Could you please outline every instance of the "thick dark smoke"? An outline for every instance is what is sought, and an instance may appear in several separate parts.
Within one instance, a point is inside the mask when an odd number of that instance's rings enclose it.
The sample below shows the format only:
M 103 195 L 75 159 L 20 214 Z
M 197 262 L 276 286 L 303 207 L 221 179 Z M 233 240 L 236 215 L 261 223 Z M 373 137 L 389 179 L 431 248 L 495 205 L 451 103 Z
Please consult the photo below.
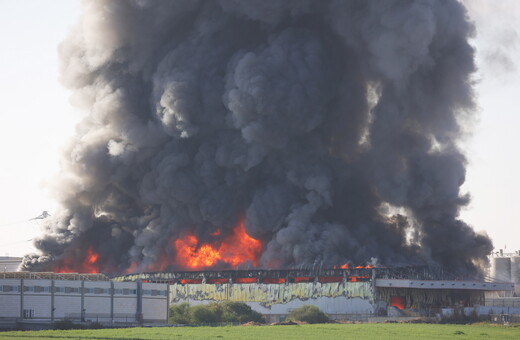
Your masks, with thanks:
M 462 4 L 456 1 L 231 0 L 115 1 L 85 1 L 82 21 L 61 47 L 63 83 L 73 91 L 73 101 L 87 113 L 64 157 L 57 193 L 63 209 L 45 221 L 46 235 L 35 243 L 43 255 L 27 255 L 23 267 L 32 270 L 50 269 L 61 260 L 82 263 L 89 248 L 100 254 L 101 270 L 121 272 L 137 262 L 141 270 L 152 268 L 162 254 L 174 255 L 171 240 L 193 232 L 202 241 L 214 240 L 212 233 L 228 234 L 244 218 L 247 233 L 264 242 L 259 267 L 286 267 L 362 263 L 374 258 L 385 265 L 436 264 L 458 271 L 475 272 L 492 248 L 490 238 L 478 234 L 458 217 L 469 198 L 459 190 L 465 179 L 465 158 L 458 146 L 473 109 L 472 74 L 475 70 L 474 51 L 467 41 L 475 33 Z

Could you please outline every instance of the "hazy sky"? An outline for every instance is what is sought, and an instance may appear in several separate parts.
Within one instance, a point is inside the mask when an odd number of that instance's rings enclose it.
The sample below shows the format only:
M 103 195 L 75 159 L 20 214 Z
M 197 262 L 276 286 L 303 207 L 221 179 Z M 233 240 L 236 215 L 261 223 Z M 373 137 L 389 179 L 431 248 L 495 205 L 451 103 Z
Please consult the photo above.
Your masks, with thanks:
M 72 28 L 80 14 L 79 0 L 0 0 L 0 159 L 0 208 L 0 255 L 20 256 L 33 250 L 31 239 L 40 233 L 39 221 L 26 221 L 46 210 L 52 214 L 55 207 L 48 189 L 49 184 L 60 179 L 56 175 L 59 168 L 59 151 L 74 132 L 74 126 L 80 116 L 69 104 L 69 93 L 58 82 L 58 46 Z M 464 144 L 470 162 L 464 189 L 472 195 L 472 203 L 461 216 L 477 230 L 487 232 L 492 238 L 497 249 L 507 245 L 506 251 L 520 250 L 520 200 L 516 197 L 520 192 L 520 138 L 517 131 L 520 127 L 520 109 L 516 101 L 520 95 L 520 0 L 465 0 L 477 25 L 477 36 L 474 42 L 477 49 L 477 60 L 480 71 L 475 76 L 479 112 L 476 124 L 467 130 L 472 133 Z

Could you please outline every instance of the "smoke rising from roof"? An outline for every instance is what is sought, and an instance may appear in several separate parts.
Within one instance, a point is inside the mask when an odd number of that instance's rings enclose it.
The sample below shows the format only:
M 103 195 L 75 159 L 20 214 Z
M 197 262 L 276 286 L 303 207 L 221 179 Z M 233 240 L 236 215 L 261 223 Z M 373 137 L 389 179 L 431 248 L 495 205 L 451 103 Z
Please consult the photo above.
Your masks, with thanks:
M 194 233 L 201 242 L 212 242 L 228 235 L 244 220 L 246 232 L 263 243 L 259 267 L 284 267 L 362 263 L 373 257 L 387 265 L 430 263 L 473 273 L 493 247 L 489 238 L 476 232 L 457 217 L 470 198 L 460 192 L 465 176 L 466 159 L 457 145 L 463 133 L 461 125 L 471 117 L 474 107 L 471 76 L 475 70 L 474 52 L 468 41 L 474 31 L 463 6 L 458 1 L 235 1 L 149 1 L 129 1 L 85 1 L 80 24 L 60 47 L 63 83 L 74 91 L 73 101 L 87 112 L 64 156 L 57 194 L 63 208 L 44 221 L 46 234 L 35 243 L 42 254 L 25 256 L 23 267 L 33 270 L 51 269 L 61 261 L 83 263 L 88 249 L 99 253 L 100 270 L 122 272 L 133 266 L 143 270 L 152 268 L 165 253 L 176 255 L 170 241 Z

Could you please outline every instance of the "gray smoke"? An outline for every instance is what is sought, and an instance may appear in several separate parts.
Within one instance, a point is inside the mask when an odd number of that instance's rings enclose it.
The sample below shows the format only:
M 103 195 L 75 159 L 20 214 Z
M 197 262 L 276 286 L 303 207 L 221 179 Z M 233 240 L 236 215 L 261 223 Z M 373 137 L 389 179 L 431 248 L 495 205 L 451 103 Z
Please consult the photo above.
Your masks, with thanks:
M 175 257 L 172 240 L 193 232 L 202 242 L 213 241 L 217 229 L 224 238 L 244 218 L 247 233 L 263 242 L 259 267 L 330 266 L 348 262 L 360 264 L 374 257 L 383 265 L 433 264 L 459 271 L 475 272 L 492 249 L 490 238 L 479 234 L 459 219 L 459 212 L 470 200 L 459 191 L 465 179 L 465 158 L 459 147 L 463 124 L 473 117 L 472 74 L 475 70 L 474 51 L 467 41 L 475 33 L 462 4 L 456 1 L 295 0 L 287 1 L 243 0 L 113 1 L 85 1 L 82 22 L 61 47 L 63 83 L 74 91 L 73 101 L 87 113 L 64 157 L 57 193 L 63 209 L 44 221 L 47 234 L 35 243 L 43 255 L 27 255 L 23 267 L 33 270 L 51 269 L 61 262 L 81 264 L 89 248 L 100 254 L 100 270 L 122 272 L 136 262 L 141 270 L 154 269 L 161 256 Z M 179 269 L 173 260 L 170 268 Z

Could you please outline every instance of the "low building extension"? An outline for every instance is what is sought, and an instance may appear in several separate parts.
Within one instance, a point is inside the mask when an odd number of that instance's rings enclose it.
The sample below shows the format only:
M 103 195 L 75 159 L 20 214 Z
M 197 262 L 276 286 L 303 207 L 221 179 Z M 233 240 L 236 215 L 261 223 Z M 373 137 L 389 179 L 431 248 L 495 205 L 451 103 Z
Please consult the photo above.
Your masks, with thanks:
M 81 323 L 98 322 L 106 324 L 140 323 L 167 323 L 168 309 L 168 285 L 159 283 L 127 282 L 113 282 L 106 276 L 102 274 L 70 274 L 15 272 L 13 273 L 0 273 L 0 328 L 22 322 L 31 322 L 50 323 L 61 320 L 68 320 Z

